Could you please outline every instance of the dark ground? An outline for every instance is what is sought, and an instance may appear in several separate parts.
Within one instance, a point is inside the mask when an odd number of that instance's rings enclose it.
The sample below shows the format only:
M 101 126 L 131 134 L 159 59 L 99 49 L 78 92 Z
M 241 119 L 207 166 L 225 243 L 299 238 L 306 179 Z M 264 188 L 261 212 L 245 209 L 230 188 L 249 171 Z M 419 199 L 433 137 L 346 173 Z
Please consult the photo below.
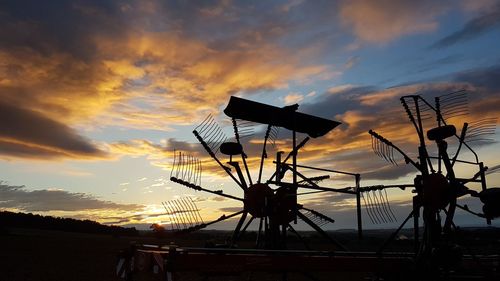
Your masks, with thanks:
M 88 234 L 44 230 L 13 228 L 5 228 L 0 235 L 0 281 L 37 280 L 90 280 L 94 281 L 105 280 L 117 280 L 115 275 L 116 257 L 119 251 L 128 247 L 132 241 L 141 244 L 167 244 L 171 242 L 181 246 L 202 247 L 209 244 L 213 245 L 224 242 L 230 233 L 221 231 L 204 231 L 182 237 L 165 237 L 161 239 L 148 235 L 142 235 L 135 237 L 120 237 L 108 235 Z M 500 254 L 500 228 L 469 228 L 462 229 L 459 239 L 464 247 L 464 253 Z M 365 237 L 361 242 L 357 240 L 356 232 L 350 231 L 336 231 L 331 234 L 352 251 L 374 251 L 379 247 L 392 231 L 388 230 L 365 231 Z M 404 229 L 398 239 L 389 245 L 388 251 L 412 251 L 412 232 Z M 319 250 L 327 250 L 332 248 L 320 238 L 311 233 L 302 233 L 312 248 Z M 239 247 L 252 246 L 255 237 L 255 233 L 247 233 Z M 290 238 L 290 248 L 304 249 L 301 243 L 294 238 Z M 255 277 L 251 280 L 278 280 L 279 276 L 275 276 L 271 279 Z M 221 280 L 218 278 L 211 278 L 208 280 Z M 238 278 L 230 280 L 242 280 Z

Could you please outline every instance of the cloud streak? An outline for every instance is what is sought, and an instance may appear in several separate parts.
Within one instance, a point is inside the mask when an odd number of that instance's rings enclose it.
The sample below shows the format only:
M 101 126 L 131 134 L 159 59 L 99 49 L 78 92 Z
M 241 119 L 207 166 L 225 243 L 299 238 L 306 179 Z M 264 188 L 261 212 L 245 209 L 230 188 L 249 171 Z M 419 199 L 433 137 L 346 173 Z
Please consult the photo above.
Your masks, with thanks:
M 101 200 L 91 195 L 80 193 L 73 193 L 62 190 L 29 190 L 23 186 L 11 186 L 0 182 L 0 196 L 2 199 L 0 202 L 0 208 L 16 209 L 21 211 L 30 212 L 64 211 L 69 212 L 92 211 L 99 210 L 103 211 L 107 210 L 116 211 L 135 211 L 140 210 L 143 206 L 135 204 L 122 204 Z
M 459 30 L 439 40 L 432 45 L 431 44 L 431 48 L 436 48 L 436 49 L 449 47 L 453 45 L 467 41 L 472 40 L 482 35 L 487 32 L 500 27 L 500 3 L 492 7 L 478 16 L 474 18 L 469 21 Z

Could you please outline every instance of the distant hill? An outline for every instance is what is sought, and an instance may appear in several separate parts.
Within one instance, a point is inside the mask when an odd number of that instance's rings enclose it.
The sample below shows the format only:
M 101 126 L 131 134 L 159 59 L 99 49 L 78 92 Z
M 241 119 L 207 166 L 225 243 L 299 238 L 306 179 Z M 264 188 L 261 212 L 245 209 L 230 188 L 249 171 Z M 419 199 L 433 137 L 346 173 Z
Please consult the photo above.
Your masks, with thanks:
M 0 229 L 7 227 L 30 228 L 49 230 L 53 230 L 74 232 L 104 234 L 134 236 L 138 235 L 138 231 L 134 227 L 128 228 L 117 226 L 107 226 L 91 220 L 80 220 L 69 218 L 46 216 L 39 215 L 28 213 L 17 213 L 5 211 L 0 211 Z

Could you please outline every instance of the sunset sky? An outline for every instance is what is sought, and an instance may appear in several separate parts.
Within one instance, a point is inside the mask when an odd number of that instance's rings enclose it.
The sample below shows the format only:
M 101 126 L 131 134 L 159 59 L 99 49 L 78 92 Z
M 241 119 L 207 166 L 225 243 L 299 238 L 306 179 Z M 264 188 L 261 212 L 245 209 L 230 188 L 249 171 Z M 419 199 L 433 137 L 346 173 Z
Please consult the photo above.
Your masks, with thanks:
M 0 209 L 93 220 L 108 224 L 133 224 L 170 223 L 160 202 L 191 195 L 207 221 L 241 208 L 241 203 L 191 190 L 169 181 L 174 149 L 185 151 L 201 160 L 204 168 L 202 186 L 242 197 L 241 190 L 217 169 L 191 132 L 207 115 L 212 114 L 228 137 L 232 137 L 232 126 L 222 111 L 232 95 L 280 107 L 298 102 L 300 111 L 343 123 L 324 137 L 311 140 L 299 154 L 299 163 L 362 174 L 362 185 L 412 183 L 416 171 L 409 165 L 392 166 L 372 152 L 369 128 L 379 132 L 413 156 L 418 151 L 413 128 L 399 102 L 400 96 L 418 93 L 432 101 L 433 97 L 463 89 L 468 93 L 470 115 L 452 120 L 459 130 L 464 122 L 500 116 L 500 1 L 491 0 L 423 1 L 380 0 L 322 1 L 293 0 L 283 1 L 26 1 L 0 1 Z M 355 224 L 353 197 L 321 194 L 304 196 L 301 201 L 304 205 L 324 212 L 338 221 L 328 228 L 352 228 Z M 485 141 L 472 143 L 482 161 L 493 171 L 500 163 L 499 129 Z M 412 194 L 410 190 L 390 190 L 388 196 L 400 223 L 408 213 Z M 289 151 L 291 132 L 281 128 L 275 146 L 269 146 L 264 174 L 268 176 L 274 169 L 273 162 L 277 150 Z M 257 173 L 263 127 L 256 126 L 254 134 L 245 144 L 253 174 Z M 321 184 L 333 187 L 353 186 L 351 179 L 335 177 Z M 460 211 L 456 222 L 467 225 L 484 223 Z M 491 172 L 486 179 L 490 187 L 500 187 L 500 173 Z M 365 228 L 397 226 L 393 224 L 373 225 L 363 211 Z M 458 176 L 465 177 L 475 173 L 468 167 L 458 167 Z M 480 212 L 479 200 L 466 199 L 467 204 Z M 217 226 L 226 228 L 233 222 Z M 472 155 L 463 153 L 464 160 Z

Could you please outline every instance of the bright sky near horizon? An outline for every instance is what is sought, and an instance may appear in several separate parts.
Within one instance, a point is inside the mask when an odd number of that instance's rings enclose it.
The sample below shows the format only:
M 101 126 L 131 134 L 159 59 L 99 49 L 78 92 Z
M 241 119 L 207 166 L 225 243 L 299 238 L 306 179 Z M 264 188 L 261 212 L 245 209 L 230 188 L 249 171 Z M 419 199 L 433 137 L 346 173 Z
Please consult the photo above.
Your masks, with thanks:
M 280 1 L 154 1 L 20 1 L 0 2 L 0 209 L 95 220 L 110 224 L 134 224 L 169 223 L 161 202 L 185 196 L 194 197 L 206 221 L 242 208 L 238 202 L 193 191 L 169 181 L 173 149 L 184 150 L 201 159 L 204 165 L 203 186 L 241 196 L 241 190 L 218 171 L 191 132 L 208 114 L 214 115 L 229 137 L 233 129 L 222 111 L 232 95 L 278 106 L 300 103 L 299 111 L 343 122 L 325 137 L 312 140 L 300 153 L 298 162 L 362 174 L 362 185 L 412 183 L 415 172 L 409 165 L 392 166 L 372 153 L 368 129 L 374 129 L 412 154 L 416 149 L 413 129 L 399 102 L 399 96 L 417 93 L 429 98 L 462 89 L 467 90 L 470 114 L 463 119 L 455 120 L 458 128 L 464 122 L 500 116 L 500 0 L 423 1 L 398 0 Z M 310 195 L 303 198 L 304 204 L 332 216 L 337 222 L 330 228 L 352 228 L 355 224 L 353 199 L 345 196 Z M 499 168 L 500 160 L 498 128 L 497 134 L 473 145 L 486 166 Z M 409 211 L 410 190 L 390 190 L 389 197 L 400 223 Z M 269 148 L 265 175 L 272 173 L 274 156 L 277 150 L 289 151 L 290 133 L 283 129 L 275 146 Z M 250 164 L 255 176 L 263 133 L 258 131 L 247 143 Z M 456 221 L 465 225 L 483 222 L 460 212 Z M 334 178 L 325 183 L 336 187 L 353 185 L 350 180 Z M 488 186 L 500 186 L 500 173 L 489 173 Z M 364 212 L 365 227 L 392 227 L 397 224 L 372 225 Z M 470 176 L 470 168 L 458 167 L 462 176 Z M 480 211 L 478 202 L 470 199 L 469 205 Z

